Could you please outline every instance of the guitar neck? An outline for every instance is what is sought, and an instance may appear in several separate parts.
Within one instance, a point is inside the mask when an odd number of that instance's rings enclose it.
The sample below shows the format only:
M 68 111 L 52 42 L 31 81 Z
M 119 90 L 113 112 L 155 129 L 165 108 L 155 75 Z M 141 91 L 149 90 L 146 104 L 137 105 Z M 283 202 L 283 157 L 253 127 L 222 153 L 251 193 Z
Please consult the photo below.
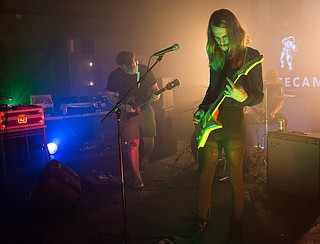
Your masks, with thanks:
M 180 84 L 179 80 L 176 79 L 170 82 L 164 87 L 158 90 L 152 94 L 152 95 L 141 100 L 135 104 L 134 109 L 136 109 L 140 107 L 150 101 L 151 97 L 154 95 L 159 95 L 167 90 L 170 90 L 174 88 L 175 87 L 179 86 Z
M 136 109 L 149 102 L 152 95 L 150 96 L 145 98 L 141 100 L 136 104 L 135 103 L 134 109 Z M 164 87 L 153 93 L 153 95 L 159 95 L 165 91 L 166 91 L 166 88 Z
M 166 91 L 166 87 L 164 87 L 160 89 L 154 93 L 152 94 L 156 95 L 159 95 L 165 91 Z

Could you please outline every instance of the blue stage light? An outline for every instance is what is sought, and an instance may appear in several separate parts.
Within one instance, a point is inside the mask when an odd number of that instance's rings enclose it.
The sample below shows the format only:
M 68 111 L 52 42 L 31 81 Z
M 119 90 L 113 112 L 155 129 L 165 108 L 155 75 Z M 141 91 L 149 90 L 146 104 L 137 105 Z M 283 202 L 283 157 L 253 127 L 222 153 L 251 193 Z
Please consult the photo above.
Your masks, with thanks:
M 47 145 L 48 150 L 51 155 L 55 154 L 57 152 L 58 148 L 57 144 L 56 144 L 53 142 L 49 143 Z

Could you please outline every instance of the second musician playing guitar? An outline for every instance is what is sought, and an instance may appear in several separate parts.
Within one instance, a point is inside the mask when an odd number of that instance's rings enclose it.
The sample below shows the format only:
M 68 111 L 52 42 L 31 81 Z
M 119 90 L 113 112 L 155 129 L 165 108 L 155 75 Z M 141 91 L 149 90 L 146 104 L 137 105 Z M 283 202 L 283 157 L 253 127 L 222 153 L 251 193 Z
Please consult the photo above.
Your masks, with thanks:
M 115 105 L 120 99 L 124 97 L 129 90 L 133 87 L 139 78 L 139 73 L 143 74 L 147 71 L 147 67 L 145 65 L 137 64 L 136 63 L 135 68 L 132 72 L 127 72 L 123 66 L 121 66 L 110 74 L 107 87 L 107 96 L 110 102 Z M 151 71 L 142 82 L 133 90 L 129 96 L 119 108 L 126 113 L 125 114 L 135 113 L 137 111 L 133 108 L 133 104 L 137 101 L 140 101 L 146 99 L 150 99 L 151 101 L 155 101 L 159 99 L 158 95 L 151 95 L 159 90 L 156 81 L 154 74 Z M 150 106 L 149 104 L 145 104 L 138 108 L 142 111 L 146 110 Z
M 123 98 L 127 96 L 132 96 L 134 100 L 139 101 L 142 99 L 149 99 L 153 101 L 159 100 L 160 96 L 155 94 L 159 89 L 156 78 L 151 70 L 150 71 L 146 65 L 139 64 L 135 53 L 131 51 L 122 51 L 117 54 L 116 61 L 119 67 L 111 72 L 108 79 L 108 83 L 106 88 L 107 92 L 107 96 L 111 103 L 115 105 Z M 128 155 L 132 170 L 133 178 L 133 187 L 139 188 L 145 187 L 140 172 L 143 171 L 147 164 L 154 147 L 154 137 L 156 133 L 156 124 L 154 111 L 150 103 L 146 103 L 139 108 L 143 111 L 139 115 L 123 121 L 121 128 L 123 138 L 127 141 L 128 148 Z M 130 101 L 122 101 L 121 105 L 119 105 L 120 111 L 135 112 L 134 108 L 130 105 L 123 104 Z M 143 77 L 142 81 L 139 83 L 141 77 Z M 128 113 L 120 113 L 122 115 Z M 139 142 L 143 140 L 143 144 Z

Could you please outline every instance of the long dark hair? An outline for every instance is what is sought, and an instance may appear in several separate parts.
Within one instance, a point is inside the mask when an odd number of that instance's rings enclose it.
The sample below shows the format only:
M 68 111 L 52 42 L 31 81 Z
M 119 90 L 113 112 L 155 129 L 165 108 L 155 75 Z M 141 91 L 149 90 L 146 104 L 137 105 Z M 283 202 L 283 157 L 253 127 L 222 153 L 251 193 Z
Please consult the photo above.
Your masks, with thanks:
M 244 29 L 243 29 L 235 15 L 230 11 L 226 9 L 221 9 L 212 13 L 209 21 L 207 33 L 207 42 L 206 49 L 209 60 L 209 65 L 212 69 L 217 70 L 223 68 L 226 58 L 230 58 L 232 61 L 232 68 L 240 68 L 243 62 L 246 46 L 249 42 L 249 39 Z M 226 52 L 222 51 L 219 47 L 214 37 L 212 29 L 213 26 L 225 28 L 227 29 L 229 40 L 229 50 Z

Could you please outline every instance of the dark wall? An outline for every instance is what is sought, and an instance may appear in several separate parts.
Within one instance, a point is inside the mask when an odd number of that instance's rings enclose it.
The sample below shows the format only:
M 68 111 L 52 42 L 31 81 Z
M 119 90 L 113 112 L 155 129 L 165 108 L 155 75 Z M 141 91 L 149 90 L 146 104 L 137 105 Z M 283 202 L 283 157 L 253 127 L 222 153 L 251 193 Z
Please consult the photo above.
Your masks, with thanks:
M 2 0 L 0 7 L 0 39 L 3 43 L 5 60 L 1 63 L 5 68 L 1 83 L 6 83 L 7 86 L 21 89 L 21 94 L 9 94 L 28 102 L 28 96 L 33 93 L 50 93 L 55 98 L 93 93 L 104 90 L 108 75 L 116 66 L 114 59 L 119 50 L 130 49 L 138 53 L 139 61 L 147 62 L 152 53 L 177 43 L 181 46 L 178 51 L 166 54 L 162 61 L 153 70 L 157 77 L 170 77 L 180 79 L 181 87 L 174 91 L 177 130 L 189 138 L 193 129 L 192 120 L 193 113 L 201 101 L 208 85 L 208 68 L 205 50 L 207 24 L 212 11 L 221 8 L 228 8 L 234 12 L 253 40 L 252 47 L 257 48 L 264 56 L 263 71 L 270 69 L 279 69 L 279 57 L 282 47 L 281 41 L 284 36 L 295 35 L 299 51 L 294 53 L 294 71 L 281 74 L 281 77 L 306 77 L 310 80 L 316 77 L 319 81 L 318 60 L 313 58 L 317 48 L 317 30 L 320 25 L 318 11 L 320 2 L 312 0 L 277 1 L 273 0 L 246 0 L 242 1 L 232 0 L 220 1 L 204 0 L 200 2 L 192 0 L 163 0 L 159 1 L 141 0 L 137 1 L 101 0 L 84 1 L 78 0 L 55 1 L 51 0 L 42 1 L 38 0 Z M 308 124 L 318 124 L 319 112 L 312 110 L 309 121 L 298 123 L 296 107 L 302 105 L 303 100 L 288 98 L 285 105 L 288 112 L 290 130 L 318 130 L 318 126 L 304 126 Z M 80 78 L 87 74 L 79 72 L 74 74 L 74 68 L 82 71 L 80 63 L 85 59 L 93 58 L 97 63 L 96 76 L 97 82 L 95 87 L 86 87 L 76 78 L 78 74 Z M 70 38 L 79 41 L 94 40 L 94 55 L 69 56 L 67 42 Z M 311 91 L 317 98 L 320 86 L 316 87 L 298 87 L 294 92 L 296 97 L 309 99 Z M 293 95 L 293 92 L 286 87 L 286 92 Z M 18 83 L 22 76 L 25 80 L 24 83 Z M 309 102 L 314 103 L 308 100 L 303 107 L 308 107 Z M 311 122 L 315 116 L 318 122 Z M 301 113 L 298 117 L 303 118 L 305 114 Z
M 0 14 L 0 39 L 3 44 L 0 48 L 1 62 L 1 79 L 7 95 L 16 98 L 15 103 L 29 103 L 29 96 L 33 94 L 52 94 L 54 99 L 58 99 L 69 96 L 90 95 L 105 91 L 107 76 L 116 66 L 114 60 L 118 51 L 128 49 L 136 51 L 138 55 L 144 57 L 158 49 L 153 47 L 151 43 L 156 43 L 145 37 L 148 33 L 141 30 L 137 33 L 136 28 L 129 27 L 121 28 L 128 24 L 121 19 L 104 16 L 96 10 L 98 14 L 85 14 L 84 8 L 91 5 L 84 5 L 82 11 L 78 8 L 76 10 L 67 9 L 60 12 L 56 9 L 43 9 L 35 8 L 18 15 L 12 13 Z M 91 59 L 96 63 L 94 68 L 95 87 L 85 86 L 82 81 L 88 74 L 82 64 Z M 75 54 L 70 52 L 69 40 L 75 40 L 77 47 Z M 100 3 L 102 9 L 106 6 Z M 90 46 L 91 42 L 93 47 L 85 48 Z

